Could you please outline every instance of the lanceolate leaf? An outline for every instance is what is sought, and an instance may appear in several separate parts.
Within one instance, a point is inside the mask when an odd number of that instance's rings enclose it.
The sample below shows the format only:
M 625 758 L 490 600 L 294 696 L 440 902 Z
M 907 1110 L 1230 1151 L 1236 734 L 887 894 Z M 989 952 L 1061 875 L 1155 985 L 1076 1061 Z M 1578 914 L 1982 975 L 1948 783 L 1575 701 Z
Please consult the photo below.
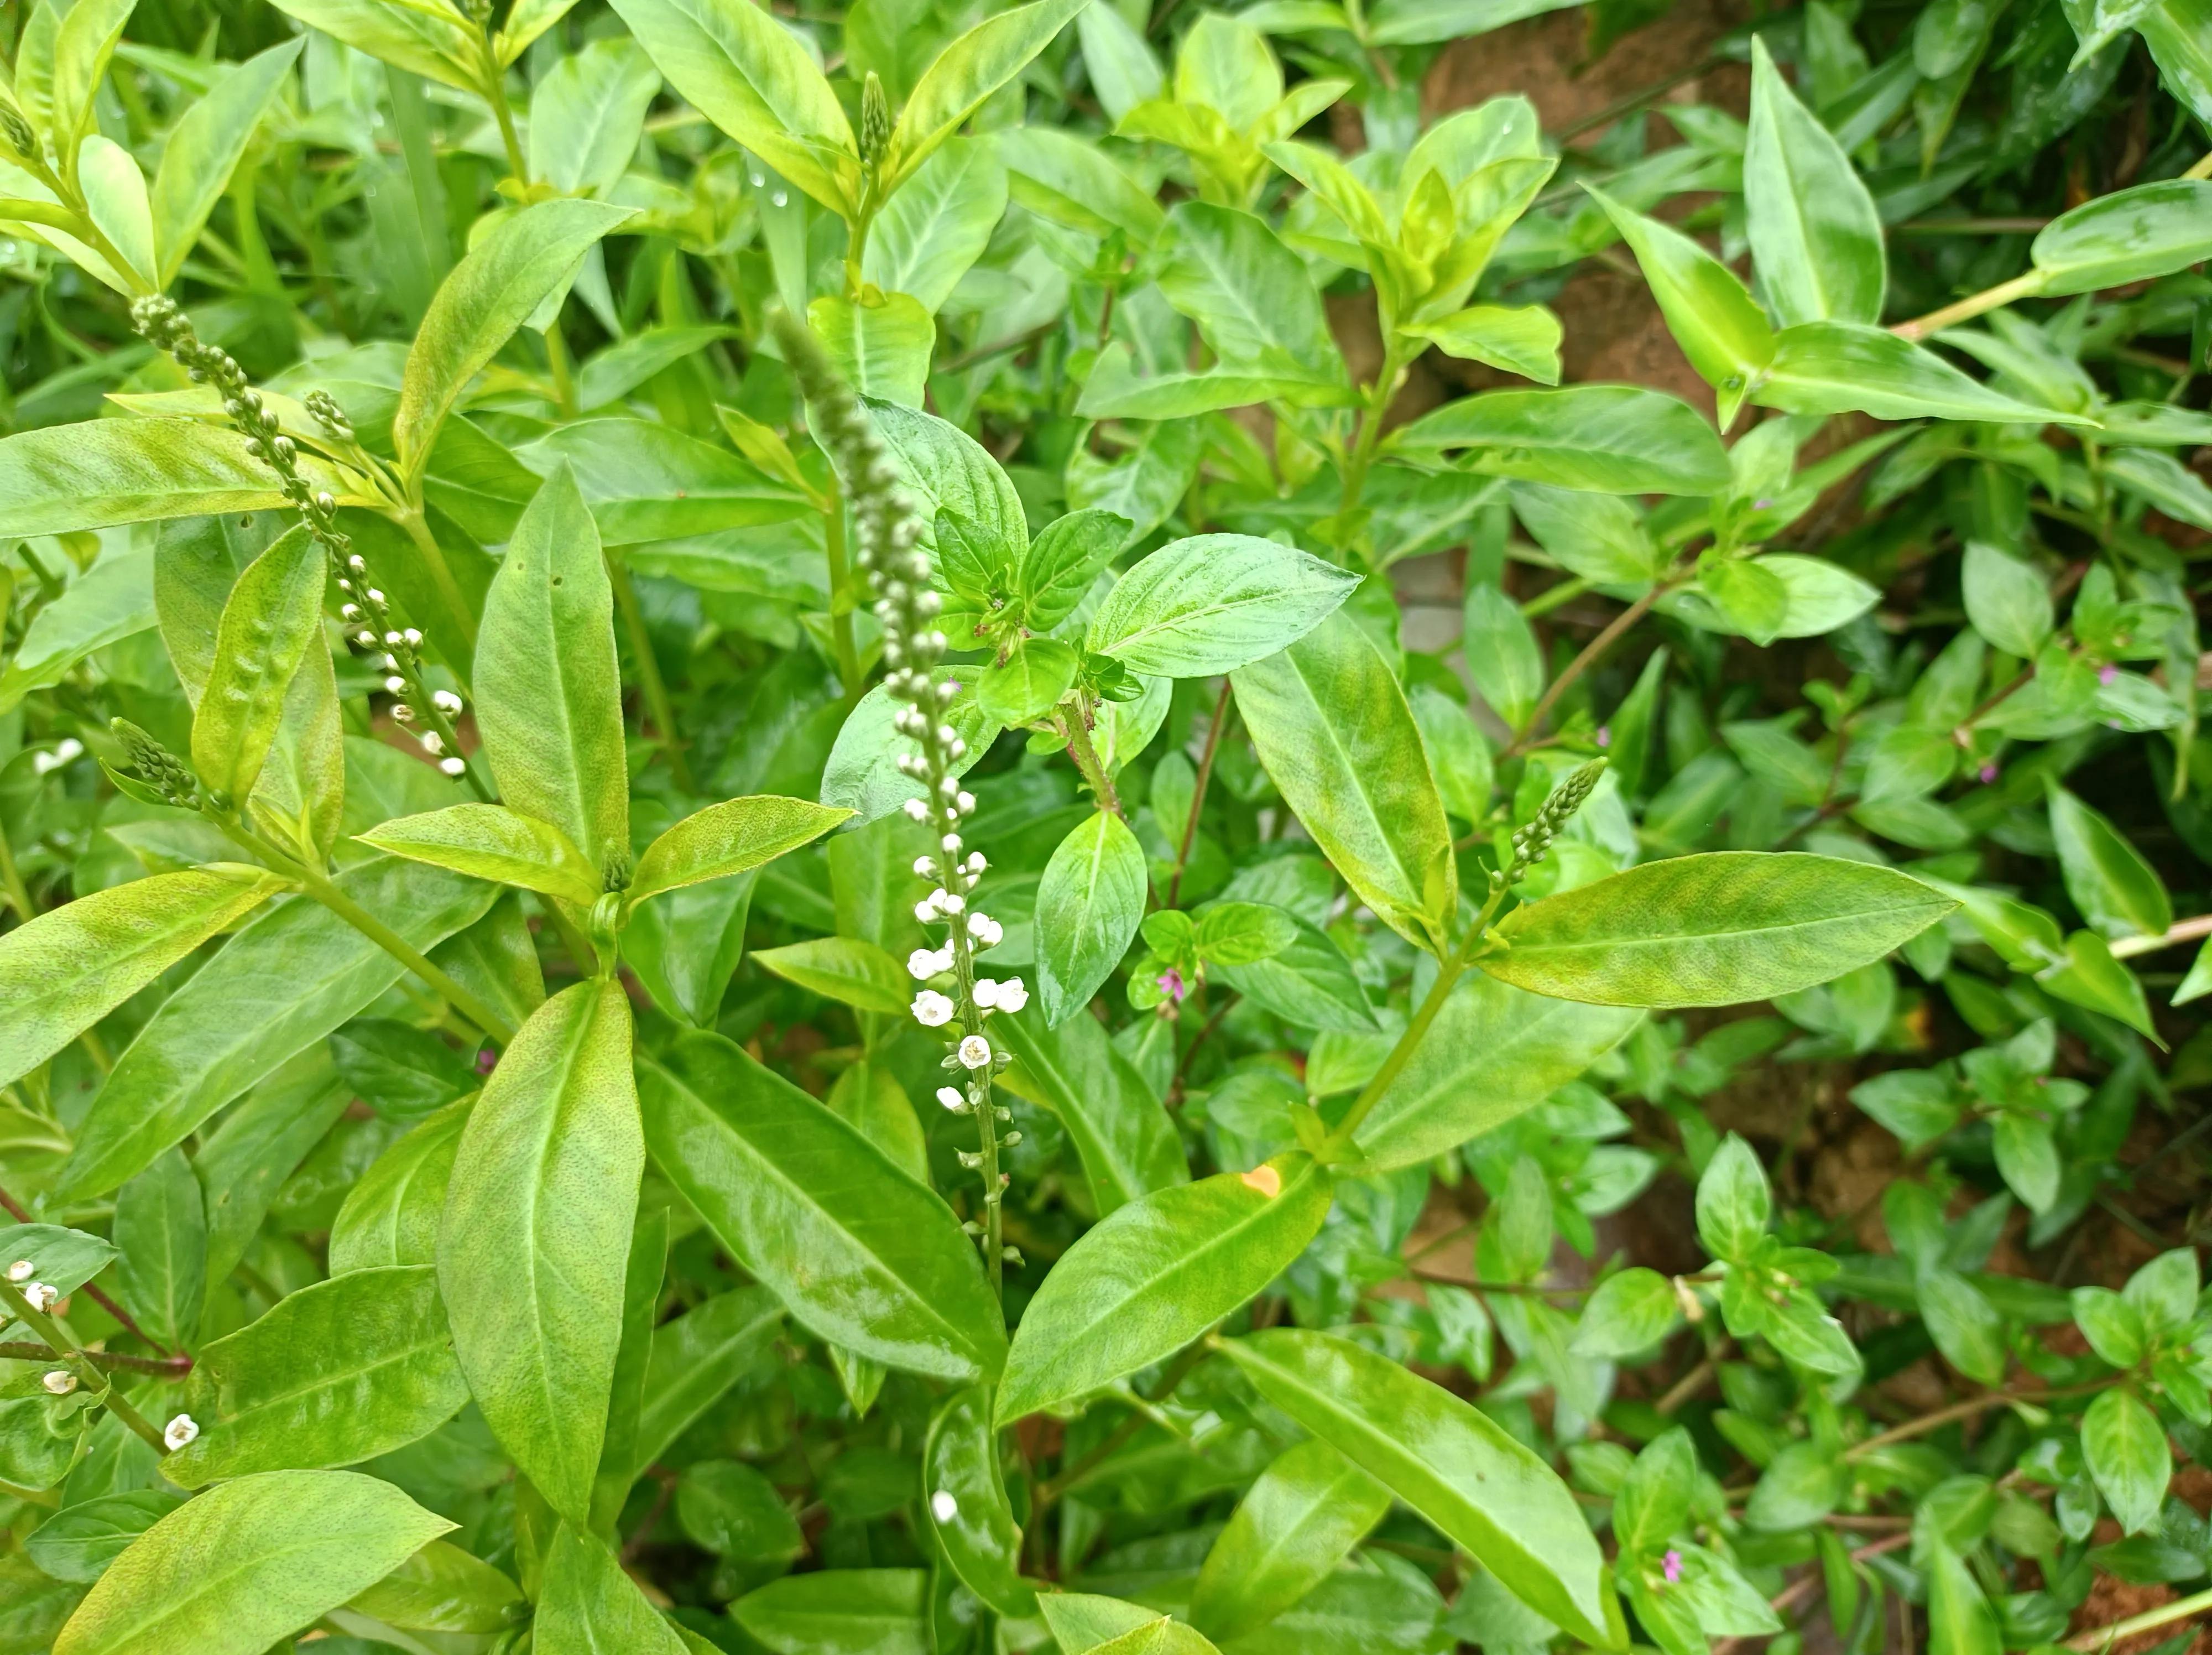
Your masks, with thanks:
M 53 1641 L 55 1655 L 167 1655 L 185 1651 L 230 1655 L 265 1648 L 343 1603 L 454 1524 L 422 1509 L 392 1483 L 349 1471 L 292 1470 L 240 1477 L 185 1504 L 157 1522 L 108 1568 Z
M 1886 419 L 1936 418 L 2009 423 L 2094 424 L 2087 417 L 2027 404 L 1986 387 L 1927 349 L 1880 327 L 1840 321 L 1816 321 L 1787 328 L 1776 336 L 1774 355 L 1753 388 L 1754 401 L 1796 414 L 1827 414 L 1859 411 Z
M 1018 1617 L 1035 1614 L 1036 1589 L 1019 1577 L 1021 1532 L 1012 1515 L 999 1463 L 998 1437 L 993 1427 L 990 1393 L 981 1387 L 969 1387 L 948 1398 L 932 1421 L 923 1454 L 924 1497 L 938 1540 L 963 1584 L 999 1613 Z
M 1797 853 L 1720 852 L 1650 863 L 1514 910 L 1498 928 L 1506 947 L 1478 961 L 1484 970 L 1523 989 L 1601 1006 L 1724 1005 L 1794 992 L 1879 958 L 1940 919 L 1957 904 L 1911 878 L 1875 865 Z
M 198 1439 L 162 1463 L 165 1476 L 187 1488 L 264 1470 L 343 1466 L 390 1451 L 433 1431 L 465 1404 L 469 1393 L 456 1362 L 434 1269 L 415 1266 L 355 1270 L 289 1294 L 260 1318 L 200 1351 L 185 1398 L 201 1431 Z
M 1476 1558 L 1524 1603 L 1579 1639 L 1603 1647 L 1624 1647 L 1628 1640 L 1602 1555 L 1565 1483 L 1532 1451 L 1466 1402 L 1364 1348 L 1323 1334 L 1282 1328 L 1231 1341 L 1223 1348 L 1265 1398 L 1380 1482 Z
M 770 796 L 730 800 L 693 814 L 668 829 L 642 854 L 629 891 L 632 903 L 671 889 L 745 872 L 813 840 L 853 815 L 851 811 L 799 800 Z
M 995 1403 L 1000 1422 L 1079 1398 L 1177 1351 L 1260 1293 L 1305 1249 L 1327 1214 L 1334 1193 L 1330 1174 L 1303 1154 L 1291 1154 L 1244 1173 L 1227 1173 L 1154 1194 L 1122 1208 L 1087 1232 L 1056 1263 L 1023 1316 Z
M 1322 1582 L 1390 1508 L 1391 1492 L 1323 1440 L 1310 1438 L 1280 1454 L 1254 1484 L 1208 1553 L 1192 1597 L 1191 1618 L 1197 1628 L 1217 1640 L 1231 1639 L 1267 1622 Z
M 603 889 L 599 873 L 561 830 L 550 823 L 494 805 L 465 804 L 386 822 L 360 837 L 363 842 L 397 855 L 485 879 L 520 886 L 589 907 Z
M 0 1074 L 10 1081 L 44 1061 L 207 939 L 238 922 L 287 885 L 281 877 L 261 868 L 218 861 L 186 872 L 161 874 L 97 891 L 63 905 L 0 937 Z
M 24 431 L 0 441 L 0 533 L 21 537 L 214 514 L 252 513 L 284 505 L 273 471 L 247 453 L 239 434 L 195 419 L 110 419 Z M 325 470 L 303 457 L 301 468 L 310 482 L 347 499 L 350 496 Z
M 1358 583 L 1358 577 L 1297 550 L 1252 536 L 1210 533 L 1173 542 L 1143 559 L 1120 580 L 1091 621 L 1085 642 L 1089 651 L 1112 655 L 1133 672 L 1151 676 L 1200 677 L 1230 672 L 1292 644 L 1336 611 Z
M 655 1161 L 749 1272 L 775 1292 L 794 1318 L 819 1336 L 891 1366 L 957 1382 L 995 1378 L 1005 1360 L 1004 1325 L 970 1244 L 941 1198 L 913 1181 L 844 1121 L 716 1034 L 685 1033 L 661 1060 L 640 1060 L 647 1140 Z
M 1753 42 L 1752 110 L 1744 164 L 1744 192 L 1754 261 L 1761 289 L 1784 327 L 1813 321 L 1877 322 L 1881 317 L 1887 272 L 1881 223 L 1874 202 L 1842 146 L 1782 79 L 1761 40 Z
M 57 1192 L 78 1200 L 112 1190 L 295 1053 L 356 1014 L 400 978 L 403 964 L 334 914 L 306 897 L 295 897 L 252 922 L 157 1012 L 118 1061 L 77 1133 L 76 1149 L 61 1172 Z M 342 872 L 333 882 L 416 948 L 430 946 L 483 915 L 497 888 L 441 871 L 380 857 Z
M 469 1117 L 453 1170 L 439 1235 L 438 1270 L 460 1363 L 476 1402 L 501 1441 L 556 1510 L 580 1522 L 587 1517 L 620 1336 L 624 1270 L 644 1151 L 631 1067 L 629 1003 L 616 981 L 585 982 L 546 1001 L 518 1034 Z
M 1115 812 L 1100 810 L 1073 830 L 1054 851 L 1038 888 L 1036 901 L 1040 1007 L 1048 1026 L 1058 1025 L 1081 1013 L 1128 949 L 1143 914 L 1147 885 L 1143 852 L 1128 825 Z
M 1051 1111 L 1067 1132 L 1089 1182 L 1091 1207 L 1102 1217 L 1153 1191 L 1186 1182 L 1188 1177 L 1183 1149 L 1173 1120 L 1150 1085 L 1092 1017 L 1079 1016 L 1048 1029 L 1038 1010 L 1026 1010 L 1018 1015 L 997 1015 L 988 1025 L 990 1039 L 1017 1060 L 1001 1076 L 1005 1087 Z
M 1399 934 L 1424 945 L 1451 914 L 1456 882 L 1448 824 L 1409 707 L 1395 676 L 1358 624 L 1338 613 L 1288 649 L 1234 673 L 1237 703 L 1269 775 L 1302 823 L 1361 899 Z
M 1581 385 L 1553 390 L 1492 392 L 1455 401 L 1406 426 L 1389 441 L 1409 452 L 1466 450 L 1470 468 L 1486 473 L 1600 493 L 1709 495 L 1728 487 L 1728 458 L 1711 425 L 1688 405 L 1662 392 L 1633 386 Z
M 603 1541 L 566 1521 L 561 1525 L 544 1564 L 545 1587 L 532 1622 L 533 1648 L 547 1655 L 684 1655 L 686 1646 L 672 1624 L 654 1608 Z

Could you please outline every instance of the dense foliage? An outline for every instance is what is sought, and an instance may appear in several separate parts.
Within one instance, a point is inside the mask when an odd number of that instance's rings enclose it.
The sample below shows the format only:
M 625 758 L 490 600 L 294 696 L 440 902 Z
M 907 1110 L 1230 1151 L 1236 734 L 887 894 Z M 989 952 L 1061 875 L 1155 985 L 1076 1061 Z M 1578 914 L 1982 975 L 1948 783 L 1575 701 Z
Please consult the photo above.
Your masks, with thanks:
M 16 9 L 0 112 L 0 1655 L 939 1655 L 1736 1650 L 2182 1650 L 2211 1603 L 2212 1311 L 2197 1268 L 2212 964 L 2212 785 L 2193 573 L 2212 533 L 2212 13 L 2204 0 L 1815 0 L 1698 41 L 1694 67 L 1552 131 L 1521 95 L 1449 107 L 1462 54 L 1556 49 L 1546 0 L 1266 0 L 1235 14 L 1140 0 L 865 0 L 778 10 L 734 0 L 40 0 Z M 1561 382 L 1592 283 L 1649 313 L 1661 386 Z M 1677 27 L 1648 0 L 1593 0 L 1593 54 Z

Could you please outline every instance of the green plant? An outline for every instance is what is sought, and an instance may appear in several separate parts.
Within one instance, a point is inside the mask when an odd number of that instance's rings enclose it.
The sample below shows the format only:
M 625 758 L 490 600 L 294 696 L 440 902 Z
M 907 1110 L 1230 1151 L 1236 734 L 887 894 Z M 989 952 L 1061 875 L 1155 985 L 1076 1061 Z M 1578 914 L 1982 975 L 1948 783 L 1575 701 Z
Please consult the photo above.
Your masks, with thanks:
M 373 1651 L 1196 1652 L 1798 1648 L 1815 1603 L 1851 1655 L 1923 1637 L 1935 1655 L 2101 1647 L 2212 1608 L 2203 1591 L 2113 1616 L 2099 1583 L 2191 1586 L 2212 1571 L 2212 1536 L 2174 1474 L 2212 1439 L 2212 1328 L 2197 1267 L 2208 964 L 2154 976 L 2160 952 L 2212 934 L 2212 774 L 2197 735 L 2212 307 L 2212 21 L 2202 5 L 1868 8 L 1815 0 L 1712 44 L 1747 73 L 1735 109 L 1649 89 L 1562 133 L 1518 96 L 1426 116 L 1420 87 L 1447 44 L 1550 7 L 1275 0 L 1233 14 L 1080 1 L 768 9 L 744 0 L 39 5 L 23 18 L 0 112 L 0 326 L 10 387 L 0 480 L 0 1655 Z M 1692 377 L 1671 390 L 1570 375 L 1578 272 L 1636 277 Z M 1665 20 L 1596 0 L 1593 42 Z

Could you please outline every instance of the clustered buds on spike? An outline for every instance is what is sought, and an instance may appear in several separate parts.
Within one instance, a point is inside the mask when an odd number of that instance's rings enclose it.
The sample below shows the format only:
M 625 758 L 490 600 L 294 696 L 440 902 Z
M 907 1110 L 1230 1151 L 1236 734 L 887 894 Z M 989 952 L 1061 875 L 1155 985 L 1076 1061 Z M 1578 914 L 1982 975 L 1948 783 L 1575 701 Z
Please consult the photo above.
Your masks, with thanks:
M 959 830 L 977 803 L 958 780 L 969 745 L 949 718 L 960 685 L 938 674 L 948 641 L 937 624 L 942 601 L 932 583 L 929 556 L 919 545 L 921 517 L 859 399 L 833 370 L 818 342 L 793 317 L 780 313 L 774 319 L 775 333 L 808 408 L 811 431 L 842 479 L 856 564 L 872 588 L 874 613 L 883 624 L 886 692 L 898 704 L 893 727 L 915 745 L 896 764 L 922 790 L 904 806 L 910 818 L 928 829 L 935 843 L 913 866 L 916 875 L 939 882 L 914 910 L 923 925 L 945 924 L 949 934 L 941 947 L 915 951 L 908 970 L 921 983 L 950 975 L 951 993 L 924 987 L 911 1006 L 918 1023 L 945 1031 L 945 1068 L 964 1077 L 964 1086 L 943 1086 L 937 1095 L 948 1109 L 976 1114 L 982 1123 L 981 1151 L 960 1158 L 982 1176 L 988 1220 L 981 1232 L 994 1279 L 1006 1254 L 1000 1247 L 1000 1206 L 1008 1177 L 998 1170 L 998 1151 L 1018 1141 L 1018 1135 L 999 1135 L 995 1122 L 1011 1119 L 1010 1110 L 993 1106 L 991 1080 L 1012 1060 L 982 1032 L 987 1019 L 996 1012 L 1018 1012 L 1028 1001 L 1020 979 L 976 978 L 974 955 L 1000 941 L 1004 928 L 969 904 L 988 864 L 981 853 L 967 850 Z M 869 129 L 868 98 L 883 96 L 872 76 L 864 97 L 863 132 Z M 884 106 L 875 119 L 888 139 L 889 114 Z
M 464 775 L 466 763 L 455 752 L 451 721 L 461 703 L 447 691 L 425 697 L 420 655 L 422 635 L 417 629 L 398 627 L 385 593 L 368 580 L 368 566 L 337 522 L 336 497 L 315 487 L 300 472 L 297 447 L 248 380 L 244 369 L 226 350 L 201 340 L 183 309 L 165 295 L 137 298 L 131 307 L 132 323 L 142 337 L 174 358 L 195 383 L 213 385 L 222 396 L 224 412 L 246 439 L 247 452 L 277 472 L 282 490 L 330 558 L 343 601 L 340 612 L 351 642 L 385 670 L 385 690 L 400 699 L 393 709 L 394 718 L 404 725 L 416 717 L 416 702 L 432 702 L 431 727 L 417 737 L 447 776 Z M 319 389 L 305 398 L 306 408 L 334 441 L 352 443 L 354 429 L 334 399 Z
M 0 105 L 0 133 L 16 155 L 24 159 L 35 161 L 40 159 L 40 148 L 36 133 L 25 116 L 14 105 Z
M 172 806 L 196 811 L 200 806 L 198 779 L 191 769 L 148 732 L 127 720 L 118 717 L 110 720 L 110 728 L 125 750 L 131 775 Z
M 1544 860 L 1554 838 L 1587 800 L 1605 770 L 1606 761 L 1601 758 L 1580 767 L 1559 782 L 1529 824 L 1514 831 L 1511 841 L 1516 855 L 1505 876 L 1507 884 L 1519 884 L 1531 869 Z
M 880 161 L 888 149 L 893 127 L 887 95 L 876 71 L 870 70 L 865 78 L 862 94 L 859 138 L 860 158 L 865 164 L 873 165 Z

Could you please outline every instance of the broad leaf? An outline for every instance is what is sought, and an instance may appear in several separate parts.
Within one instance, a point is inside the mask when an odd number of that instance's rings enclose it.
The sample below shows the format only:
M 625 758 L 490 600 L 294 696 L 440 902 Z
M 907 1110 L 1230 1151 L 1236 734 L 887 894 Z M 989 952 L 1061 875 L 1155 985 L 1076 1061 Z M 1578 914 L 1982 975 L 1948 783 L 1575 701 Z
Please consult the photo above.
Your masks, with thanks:
M 1171 542 L 1143 559 L 1118 581 L 1090 623 L 1085 642 L 1089 652 L 1113 656 L 1134 672 L 1151 676 L 1191 678 L 1229 672 L 1293 644 L 1335 611 L 1359 583 L 1358 577 L 1294 548 L 1249 535 L 1206 534 Z
M 544 1655 L 685 1655 L 686 1646 L 672 1624 L 653 1606 L 603 1540 L 564 1521 L 544 1561 L 544 1587 L 532 1621 L 532 1648 Z
M 660 892 L 738 873 L 760 866 L 821 836 L 854 814 L 849 809 L 826 806 L 805 800 L 769 795 L 729 800 L 694 813 L 666 830 L 643 852 L 629 889 L 629 900 L 634 904 Z
M 1037 1592 L 1019 1573 L 1022 1531 L 1015 1522 L 1000 1465 L 997 1433 L 993 1428 L 990 1393 L 981 1387 L 969 1387 L 947 1398 L 931 1422 L 923 1453 L 924 1497 L 936 1538 L 961 1581 L 998 1613 L 1013 1617 L 1035 1615 Z
M 1055 849 L 1043 872 L 1036 896 L 1037 957 L 1040 1007 L 1048 1026 L 1056 1026 L 1081 1013 L 1127 951 L 1144 911 L 1148 883 L 1144 854 L 1129 826 L 1114 812 L 1101 810 L 1070 831 Z
M 1626 386 L 1579 385 L 1554 390 L 1490 392 L 1451 403 L 1405 426 L 1387 441 L 1398 450 L 1414 452 L 1467 449 L 1468 467 L 1480 472 L 1601 493 L 1706 495 L 1726 489 L 1730 474 L 1726 454 L 1711 425 L 1689 405 L 1661 392 Z
M 884 167 L 890 188 L 908 177 L 992 95 L 1025 69 L 1089 0 L 1033 0 L 987 19 L 957 39 L 933 62 L 916 83 L 891 134 Z
M 2100 197 L 2059 216 L 2039 232 L 2030 251 L 2033 265 L 2043 279 L 2038 291 L 2052 296 L 2088 292 L 2169 274 L 2212 257 L 2212 180 L 2183 178 L 2141 185 Z
M 1280 1454 L 1252 1485 L 1207 1554 L 1191 1599 L 1190 1620 L 1200 1631 L 1218 1640 L 1255 1630 L 1297 1603 L 1329 1576 L 1390 1508 L 1391 1492 L 1323 1440 L 1310 1438 Z
M 1102 1217 L 1150 1193 L 1187 1182 L 1188 1166 L 1176 1124 L 1149 1084 L 1093 1017 L 1079 1016 L 1049 1029 L 1036 1011 L 999 1015 L 988 1026 L 994 1044 L 1013 1056 L 1016 1063 L 1002 1072 L 1001 1085 L 1052 1112 L 1073 1141 L 1090 1187 L 1091 1206 Z
M 1840 321 L 1814 321 L 1787 328 L 1776 336 L 1774 356 L 1752 392 L 1756 403 L 1796 414 L 1824 415 L 1857 411 L 1884 419 L 1936 418 L 2004 423 L 2089 425 L 2095 422 L 2086 416 L 2026 404 L 1986 387 L 1931 351 L 1879 326 Z
M 391 819 L 360 837 L 362 842 L 401 857 L 483 879 L 541 892 L 588 908 L 601 892 L 600 873 L 560 829 L 551 824 L 495 805 L 463 804 L 429 812 Z
M 1853 167 L 1844 147 L 1781 79 L 1763 40 L 1753 40 L 1752 104 L 1743 172 L 1748 231 L 1760 288 L 1784 326 L 1827 320 L 1873 324 L 1881 319 L 1887 273 L 1881 221 L 1871 196 Z

